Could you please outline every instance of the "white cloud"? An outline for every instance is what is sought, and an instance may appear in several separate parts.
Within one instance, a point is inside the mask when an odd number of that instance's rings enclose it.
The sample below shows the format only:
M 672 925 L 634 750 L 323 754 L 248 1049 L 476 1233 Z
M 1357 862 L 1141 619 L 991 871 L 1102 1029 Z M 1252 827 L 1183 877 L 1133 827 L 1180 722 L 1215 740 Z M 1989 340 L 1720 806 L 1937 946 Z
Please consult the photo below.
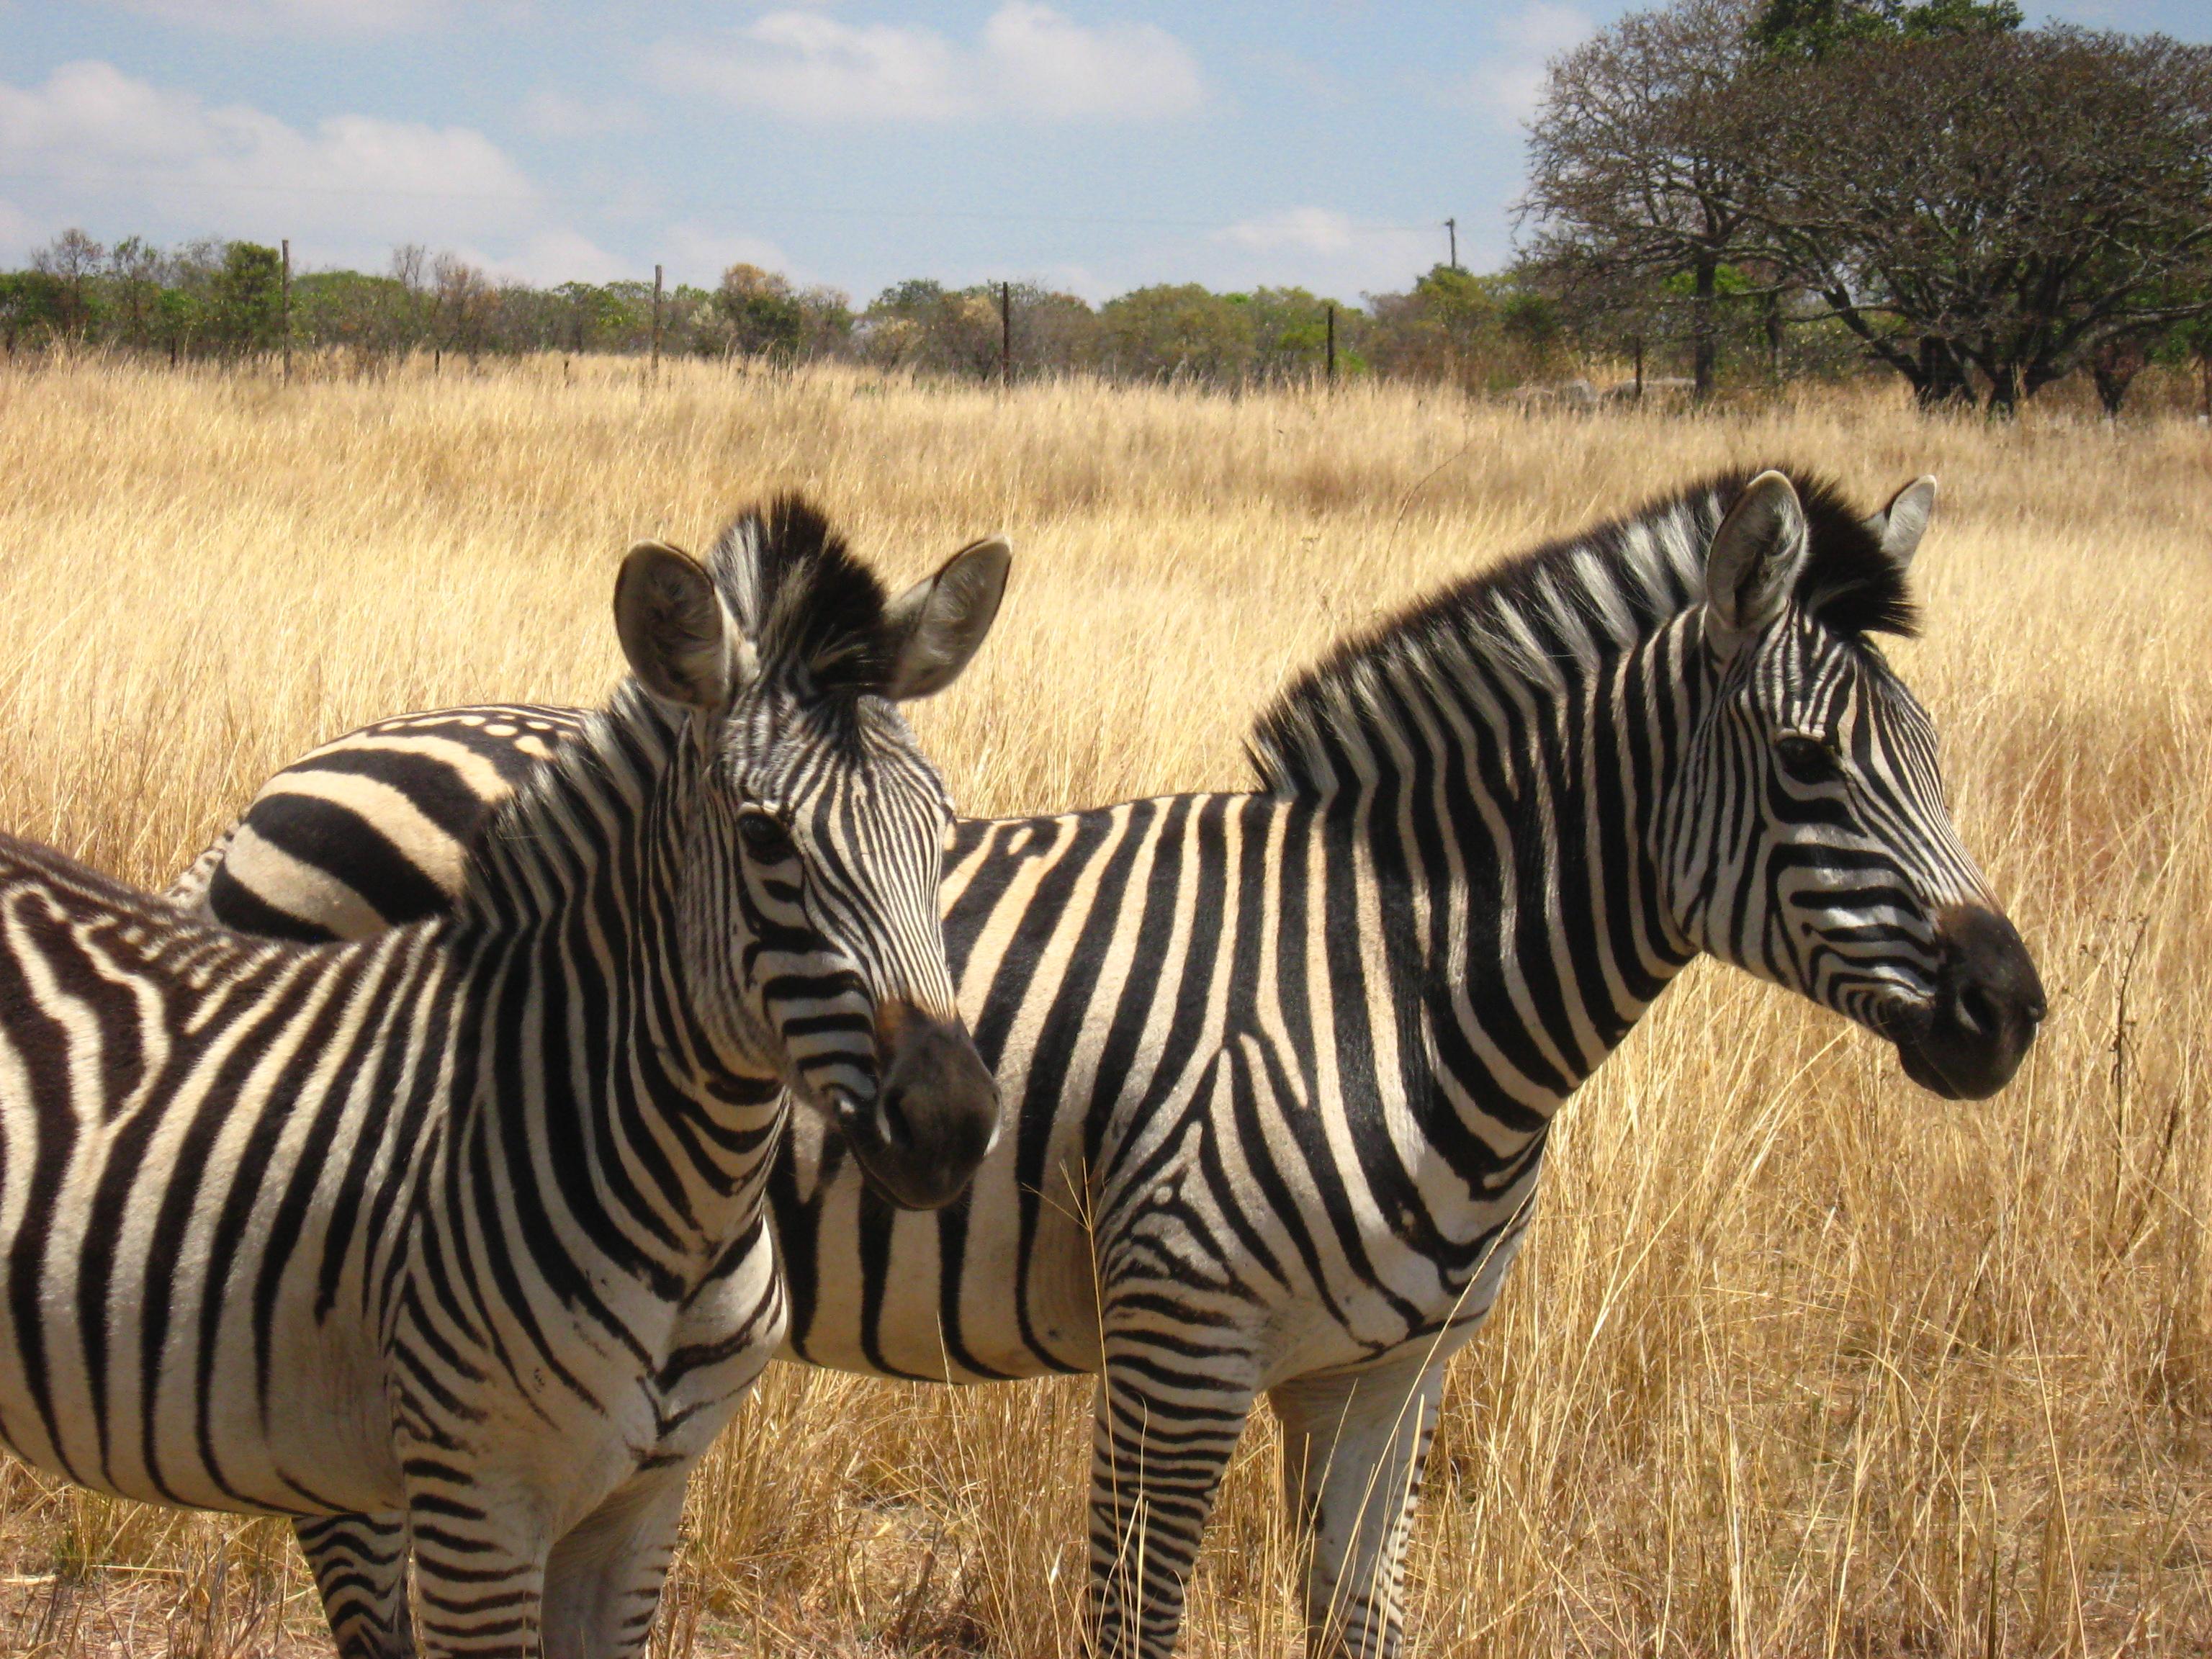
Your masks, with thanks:
M 598 283 L 651 276 L 649 270 L 641 272 L 635 264 L 603 250 L 579 231 L 556 228 L 532 234 L 513 253 L 489 256 L 473 248 L 462 249 L 462 256 L 493 276 L 514 279 L 542 288 L 571 281 Z
M 1363 293 L 1402 289 L 1414 273 L 1445 257 L 1443 228 L 1363 225 L 1339 210 L 1304 204 L 1238 222 L 1215 232 L 1184 258 L 1194 277 L 1218 289 L 1297 284 L 1352 301 Z
M 1576 7 L 1540 0 L 1494 21 L 1491 32 L 1499 48 L 1495 58 L 1475 69 L 1455 89 L 1455 101 L 1472 104 L 1504 128 L 1516 128 L 1536 111 L 1545 88 L 1547 62 L 1587 39 L 1595 29 L 1591 18 Z
M 434 21 L 447 8 L 447 0 L 109 0 L 118 8 L 167 24 L 242 33 L 288 33 L 365 34 L 400 33 Z
M 663 83 L 796 119 L 812 121 L 953 121 L 1007 112 L 1042 120 L 1149 120 L 1184 113 L 1200 106 L 1206 90 L 1194 59 L 1176 38 L 1151 23 L 1082 25 L 1036 0 L 1007 0 L 990 16 L 974 44 L 961 44 L 929 27 L 880 23 L 849 24 L 818 10 L 775 10 L 734 33 L 712 40 L 664 40 L 651 50 L 650 60 Z
M 672 285 L 682 282 L 710 288 L 718 285 L 722 272 L 733 264 L 750 264 L 804 282 L 782 248 L 770 240 L 690 220 L 672 224 L 659 240 L 665 244 L 668 280 Z
M 1204 88 L 1194 61 L 1175 37 L 1151 24 L 1115 24 L 1097 28 L 1082 26 L 1031 0 L 1010 0 L 988 20 L 982 33 L 982 63 L 999 82 L 1002 94 L 1030 113 L 1060 118 L 1155 119 L 1195 110 L 1203 100 Z
M 1217 239 L 1255 250 L 1294 249 L 1314 253 L 1332 254 L 1343 252 L 1352 245 L 1355 227 L 1344 214 L 1317 207 L 1309 206 L 1289 209 L 1273 215 L 1241 222 L 1216 233 Z
M 1495 21 L 1492 31 L 1500 40 L 1528 55 L 1548 58 L 1571 48 L 1590 35 L 1595 27 L 1590 18 L 1577 7 L 1540 1 Z
M 525 229 L 541 216 L 532 184 L 492 141 L 477 131 L 343 113 L 304 130 L 246 105 L 210 106 L 191 93 L 156 87 L 100 62 L 77 62 L 56 69 L 42 87 L 0 87 L 0 150 L 19 179 L 12 192 L 20 209 L 52 228 L 104 216 L 161 234 L 216 228 L 268 240 L 286 234 L 326 251 L 359 258 L 394 240 L 428 240 Z
M 769 14 L 720 44 L 664 42 L 653 49 L 652 58 L 664 82 L 674 87 L 713 94 L 729 102 L 807 119 L 945 119 L 963 112 L 965 95 L 954 50 L 942 37 L 929 30 L 888 25 L 849 26 L 817 12 L 782 11 Z
M 590 101 L 553 88 L 541 88 L 526 96 L 517 112 L 522 127 L 535 136 L 552 139 L 595 137 L 634 130 L 641 124 L 641 115 L 637 105 L 625 99 Z

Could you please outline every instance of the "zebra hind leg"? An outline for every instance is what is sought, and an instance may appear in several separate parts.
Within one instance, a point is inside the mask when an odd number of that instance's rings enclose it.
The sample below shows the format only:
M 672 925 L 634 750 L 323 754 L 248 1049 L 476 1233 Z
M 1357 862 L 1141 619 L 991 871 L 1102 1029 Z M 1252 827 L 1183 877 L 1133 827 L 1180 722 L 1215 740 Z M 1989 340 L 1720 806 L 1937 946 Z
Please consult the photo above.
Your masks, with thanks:
M 1283 1480 L 1293 1508 L 1293 1522 L 1307 1534 L 1311 1548 L 1304 1591 L 1309 1659 L 1393 1659 L 1401 1644 L 1403 1553 L 1418 1496 L 1420 1476 L 1437 1422 L 1444 1372 L 1441 1358 L 1426 1364 L 1414 1360 L 1348 1376 L 1303 1378 L 1273 1389 L 1268 1396 L 1283 1428 Z
M 1097 1624 L 1094 1648 L 1100 1659 L 1165 1659 L 1175 1646 L 1183 1612 L 1186 1581 L 1194 1561 L 1222 1475 L 1241 1435 L 1255 1395 L 1225 1380 L 1243 1367 L 1237 1364 L 1192 1365 L 1188 1354 L 1171 1354 L 1140 1343 L 1118 1344 L 1109 1334 L 1095 1423 L 1090 1539 L 1091 1580 Z
M 408 1578 L 409 1529 L 404 1514 L 380 1516 L 343 1515 L 295 1521 L 295 1531 L 315 1581 L 340 1659 L 415 1659 L 416 1652 L 409 1603 Z

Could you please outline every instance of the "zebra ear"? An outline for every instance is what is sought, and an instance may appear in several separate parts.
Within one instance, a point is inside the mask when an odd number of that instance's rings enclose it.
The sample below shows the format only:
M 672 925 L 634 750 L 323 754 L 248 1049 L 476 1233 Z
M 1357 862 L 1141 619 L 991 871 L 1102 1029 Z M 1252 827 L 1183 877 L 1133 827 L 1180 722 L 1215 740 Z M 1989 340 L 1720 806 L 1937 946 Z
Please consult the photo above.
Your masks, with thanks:
M 1769 470 L 1748 483 L 1715 532 L 1706 558 L 1708 638 L 1723 657 L 1781 614 L 1802 568 L 1808 546 L 1806 519 L 1792 483 L 1782 472 Z
M 885 626 L 898 646 L 886 695 L 896 701 L 928 696 L 957 679 L 981 644 L 998 612 L 1010 566 L 1011 549 L 1002 538 L 979 540 L 955 554 L 935 574 L 915 585 L 885 607 Z
M 1908 568 L 1931 518 L 1936 501 L 1936 484 L 1933 476 L 1923 475 L 1900 489 L 1883 510 L 1865 520 L 1865 527 L 1880 538 L 1882 552 L 1901 573 Z
M 617 632 L 632 672 L 648 691 L 663 702 L 698 712 L 720 714 L 751 673 L 751 650 L 722 603 L 709 574 L 686 553 L 664 544 L 648 541 L 634 545 L 622 562 L 613 605 Z

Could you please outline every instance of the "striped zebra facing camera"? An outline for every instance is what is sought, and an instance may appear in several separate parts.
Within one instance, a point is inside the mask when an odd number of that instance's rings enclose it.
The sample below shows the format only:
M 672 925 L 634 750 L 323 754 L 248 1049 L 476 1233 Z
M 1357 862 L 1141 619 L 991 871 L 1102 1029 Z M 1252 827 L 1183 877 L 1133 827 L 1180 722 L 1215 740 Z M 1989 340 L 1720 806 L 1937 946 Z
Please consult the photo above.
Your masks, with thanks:
M 1930 721 L 1875 642 L 1914 623 L 1907 574 L 1934 507 L 1933 481 L 1915 480 L 1870 515 L 1806 473 L 1728 474 L 1482 573 L 1339 647 L 1278 697 L 1252 734 L 1256 787 L 959 827 L 945 885 L 947 934 L 967 1015 L 1011 1108 L 1009 1131 L 963 1197 L 933 1216 L 898 1215 L 870 1191 L 841 1136 L 800 1121 L 769 1182 L 798 1359 L 859 1372 L 964 1382 L 1097 1373 L 1090 1546 L 1097 1647 L 1110 1656 L 1168 1654 L 1218 1479 L 1262 1395 L 1282 1421 L 1292 1520 L 1311 1547 L 1304 1601 L 1313 1653 L 1390 1656 L 1401 1644 L 1401 1559 L 1449 1358 L 1486 1316 L 1530 1221 L 1552 1117 L 1690 961 L 1710 953 L 1850 1018 L 1893 1045 L 1912 1080 L 1949 1098 L 1990 1095 L 2019 1066 L 2045 1010 L 2033 964 L 1950 823 Z M 573 710 L 494 708 L 406 717 L 341 739 L 278 775 L 174 891 L 179 903 L 247 927 L 364 934 L 451 894 L 443 877 L 544 741 L 578 742 Z
M 783 1337 L 787 1317 L 764 1194 L 791 1106 L 834 1128 L 885 1205 L 939 1206 L 956 1196 L 995 1139 L 1000 1097 L 957 1014 L 938 908 L 949 803 L 896 706 L 954 679 L 990 629 L 1008 567 L 1003 543 L 979 542 L 895 600 L 810 507 L 788 499 L 738 520 L 704 562 L 648 542 L 623 561 L 613 612 L 631 672 L 604 709 L 569 722 L 568 741 L 489 806 L 466 854 L 441 867 L 438 914 L 350 945 L 270 941 L 210 926 L 39 847 L 0 838 L 0 1437 L 28 1463 L 139 1500 L 295 1518 L 343 1659 L 413 1656 L 410 1558 L 424 1648 L 434 1656 L 597 1658 L 642 1649 L 673 1547 L 686 1475 Z

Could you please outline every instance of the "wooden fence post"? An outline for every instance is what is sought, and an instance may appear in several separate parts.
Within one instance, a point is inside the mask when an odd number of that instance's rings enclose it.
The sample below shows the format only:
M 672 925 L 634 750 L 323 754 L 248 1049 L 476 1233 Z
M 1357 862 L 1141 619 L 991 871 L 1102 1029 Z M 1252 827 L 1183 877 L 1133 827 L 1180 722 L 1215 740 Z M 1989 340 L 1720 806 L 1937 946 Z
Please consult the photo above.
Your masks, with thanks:
M 1333 301 L 1327 305 L 1326 342 L 1326 379 L 1328 385 L 1333 388 L 1337 374 L 1336 327 L 1336 306 Z
M 654 275 L 651 356 L 652 377 L 657 382 L 661 348 L 664 267 L 657 262 Z
M 291 285 L 291 264 L 289 238 L 281 240 L 282 258 L 282 276 L 280 315 L 283 372 L 283 380 L 289 381 L 291 369 L 291 329 L 289 312 L 289 299 Z

